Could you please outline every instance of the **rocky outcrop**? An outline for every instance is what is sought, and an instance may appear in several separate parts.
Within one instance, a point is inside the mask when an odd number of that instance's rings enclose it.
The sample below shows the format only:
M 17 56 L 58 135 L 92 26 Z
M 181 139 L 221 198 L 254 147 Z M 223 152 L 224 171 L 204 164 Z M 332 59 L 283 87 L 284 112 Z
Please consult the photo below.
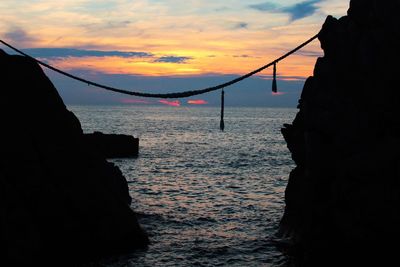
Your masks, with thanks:
M 301 266 L 347 266 L 345 258 L 349 257 L 356 265 L 394 258 L 392 241 L 400 238 L 400 93 L 398 73 L 400 38 L 400 25 L 398 15 L 400 8 L 400 0 L 351 0 L 348 15 L 337 20 L 329 15 L 318 37 L 325 56 L 317 59 L 313 77 L 307 79 L 299 103 L 299 111 L 292 125 L 285 125 L 282 132 L 297 166 L 291 173 L 285 194 L 286 208 L 281 223 L 280 235 L 291 238 L 297 254 L 297 259 Z
M 90 133 L 84 134 L 84 141 L 94 153 L 98 154 L 105 158 L 116 158 L 137 157 L 139 152 L 139 139 L 134 137 L 130 135 L 116 134 L 106 134 L 99 132 Z
M 51 263 L 55 266 L 89 259 L 126 250 L 145 247 L 149 241 L 139 225 L 134 213 L 130 207 L 131 200 L 126 181 L 118 168 L 90 150 L 84 141 L 80 123 L 73 113 L 68 111 L 53 85 L 36 63 L 25 57 L 8 55 L 0 49 L 0 112 L 1 116 L 0 145 L 0 240 L 2 244 L 2 262 L 7 266 L 35 266 L 38 261 L 42 267 Z

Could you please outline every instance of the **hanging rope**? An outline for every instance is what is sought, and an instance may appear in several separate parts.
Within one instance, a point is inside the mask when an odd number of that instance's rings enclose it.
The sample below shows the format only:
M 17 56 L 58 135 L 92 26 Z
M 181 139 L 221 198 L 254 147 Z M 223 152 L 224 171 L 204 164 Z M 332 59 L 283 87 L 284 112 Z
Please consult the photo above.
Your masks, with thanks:
M 277 93 L 277 87 L 276 72 L 276 63 L 274 63 L 273 68 L 273 74 L 272 87 L 272 91 L 273 93 Z
M 133 96 L 155 98 L 184 98 L 202 94 L 214 91 L 230 86 L 250 77 L 277 63 L 282 60 L 299 50 L 313 41 L 317 38 L 319 34 L 317 34 L 308 40 L 292 50 L 282 56 L 267 64 L 257 69 L 237 78 L 219 85 L 202 89 L 189 91 L 170 93 L 149 93 L 130 91 L 116 88 L 101 84 L 81 78 L 63 71 L 41 61 L 36 59 L 21 51 L 7 43 L 2 40 L 0 42 L 4 45 L 10 48 L 16 52 L 29 58 L 33 60 L 39 64 L 47 68 L 59 73 L 63 75 L 90 85 L 94 86 L 110 91 L 114 92 Z
M 223 131 L 224 131 L 225 126 L 224 123 L 224 93 L 225 95 L 224 89 L 222 89 L 221 94 L 221 111 L 220 126 L 220 130 Z

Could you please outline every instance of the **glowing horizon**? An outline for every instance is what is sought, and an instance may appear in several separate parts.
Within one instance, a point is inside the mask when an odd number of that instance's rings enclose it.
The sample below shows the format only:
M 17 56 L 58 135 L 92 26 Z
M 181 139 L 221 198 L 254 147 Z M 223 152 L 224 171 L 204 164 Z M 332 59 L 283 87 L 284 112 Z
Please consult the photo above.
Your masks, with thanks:
M 244 74 L 269 62 L 311 37 L 319 30 L 328 14 L 339 16 L 345 15 L 349 0 L 263 1 L 249 0 L 244 3 L 238 0 L 212 1 L 203 1 L 189 0 L 184 2 L 175 0 L 158 1 L 150 0 L 133 1 L 125 0 L 81 0 L 61 1 L 39 0 L 34 2 L 25 0 L 18 1 L 2 0 L 0 4 L 0 34 L 2 39 L 20 48 L 41 49 L 38 57 L 60 68 L 67 70 L 83 69 L 108 74 L 122 74 L 152 76 L 189 76 L 213 74 Z M 278 68 L 278 74 L 283 77 L 305 77 L 310 75 L 317 56 L 322 54 L 317 41 L 309 45 L 301 52 L 283 61 Z M 66 49 L 76 49 L 70 54 L 54 55 Z M 267 70 L 261 75 L 269 75 L 271 70 Z
M 161 99 L 163 100 L 158 100 L 158 104 L 159 103 L 169 106 L 175 107 L 179 107 L 181 106 L 181 102 L 178 100 L 172 100 L 174 101 L 169 100 Z
M 206 101 L 201 99 L 198 99 L 194 100 L 188 100 L 187 103 L 193 105 L 206 105 L 209 103 Z

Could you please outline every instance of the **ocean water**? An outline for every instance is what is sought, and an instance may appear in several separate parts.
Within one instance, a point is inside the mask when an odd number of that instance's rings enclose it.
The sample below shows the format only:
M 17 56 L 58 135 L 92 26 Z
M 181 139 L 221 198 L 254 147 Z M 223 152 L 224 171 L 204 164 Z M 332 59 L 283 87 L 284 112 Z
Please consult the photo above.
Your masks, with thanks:
M 296 109 L 242 108 L 225 108 L 225 132 L 219 130 L 219 108 L 205 107 L 129 106 L 69 106 L 79 119 L 85 132 L 101 131 L 105 133 L 130 134 L 140 138 L 140 150 L 138 159 L 113 159 L 112 162 L 119 166 L 129 183 L 130 193 L 133 198 L 132 208 L 137 212 L 141 225 L 149 234 L 151 244 L 147 250 L 104 260 L 96 264 L 104 266 L 283 266 L 287 258 L 278 249 L 272 241 L 284 209 L 284 192 L 290 170 L 294 167 L 290 154 L 280 133 L 280 129 L 284 123 L 290 123 L 295 115 Z

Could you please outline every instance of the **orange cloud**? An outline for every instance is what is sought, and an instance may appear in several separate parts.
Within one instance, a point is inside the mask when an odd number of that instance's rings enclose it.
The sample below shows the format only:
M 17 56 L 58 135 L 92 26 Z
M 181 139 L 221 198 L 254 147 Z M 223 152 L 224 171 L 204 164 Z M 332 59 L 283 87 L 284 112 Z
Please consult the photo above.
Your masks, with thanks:
M 288 24 L 287 14 L 273 13 L 265 21 L 265 15 L 256 10 L 246 7 L 238 0 L 234 0 L 230 9 L 223 9 L 224 4 L 217 1 L 181 1 L 179 8 L 174 8 L 170 1 L 96 1 L 64 0 L 20 1 L 2 0 L 0 6 L 0 34 L 14 45 L 33 48 L 69 48 L 127 52 L 132 51 L 143 51 L 151 54 L 155 57 L 143 58 L 109 57 L 73 57 L 60 60 L 52 59 L 48 61 L 65 70 L 78 69 L 87 69 L 112 74 L 131 74 L 151 76 L 222 74 L 244 74 L 270 62 L 315 34 L 320 28 L 327 14 L 344 15 L 349 0 L 340 0 L 322 1 L 317 5 L 320 11 L 311 16 Z M 307 77 L 311 75 L 316 58 L 299 53 L 281 62 L 278 67 L 280 76 L 298 76 Z M 307 47 L 308 55 L 312 55 L 321 51 L 318 42 L 314 42 Z M 269 75 L 272 70 L 265 70 L 262 74 Z M 19 23 L 21 28 L 14 29 Z
M 188 104 L 197 105 L 203 105 L 208 104 L 208 102 L 204 100 L 188 100 L 187 102 Z
M 159 100 L 158 102 L 166 105 L 175 107 L 179 107 L 181 104 L 179 100 L 172 101 L 164 100 Z

